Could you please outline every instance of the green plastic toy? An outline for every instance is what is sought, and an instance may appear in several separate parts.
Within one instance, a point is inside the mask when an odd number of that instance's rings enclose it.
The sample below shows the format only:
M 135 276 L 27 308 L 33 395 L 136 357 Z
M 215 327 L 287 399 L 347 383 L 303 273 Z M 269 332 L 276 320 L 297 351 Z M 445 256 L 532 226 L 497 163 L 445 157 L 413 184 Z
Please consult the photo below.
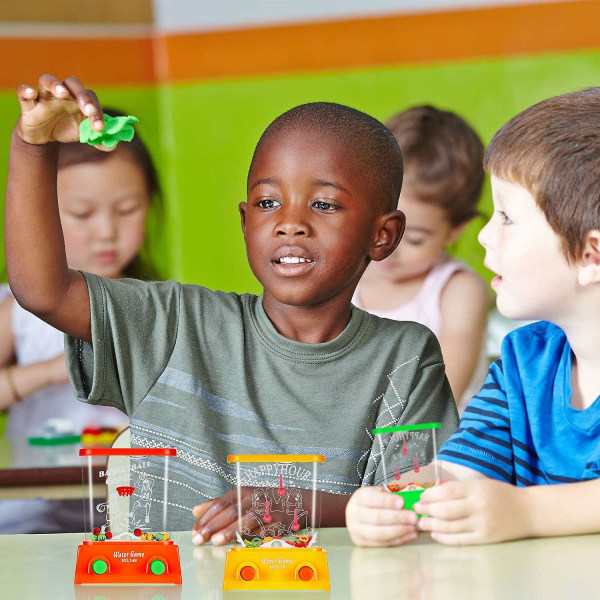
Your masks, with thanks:
M 131 141 L 135 134 L 134 129 L 132 124 L 140 121 L 136 117 L 132 116 L 121 116 L 113 117 L 103 114 L 105 125 L 103 131 L 95 131 L 92 127 L 89 119 L 84 119 L 79 126 L 79 141 L 82 143 L 87 143 L 91 145 L 102 145 L 108 148 L 113 148 L 121 141 Z

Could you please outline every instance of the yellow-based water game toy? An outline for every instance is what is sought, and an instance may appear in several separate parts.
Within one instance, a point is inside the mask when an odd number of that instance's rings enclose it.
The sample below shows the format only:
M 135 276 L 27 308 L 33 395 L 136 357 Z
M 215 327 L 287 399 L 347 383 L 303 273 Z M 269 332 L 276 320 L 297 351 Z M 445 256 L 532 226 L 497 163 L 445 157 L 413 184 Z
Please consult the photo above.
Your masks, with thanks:
M 318 531 L 320 524 L 320 496 L 316 488 L 318 465 L 326 461 L 323 455 L 229 455 L 227 461 L 235 466 L 236 488 L 233 498 L 237 506 L 238 520 L 236 535 L 238 546 L 229 550 L 226 559 L 223 587 L 224 591 L 239 590 L 314 590 L 326 591 L 330 589 L 329 573 L 326 552 L 319 546 Z

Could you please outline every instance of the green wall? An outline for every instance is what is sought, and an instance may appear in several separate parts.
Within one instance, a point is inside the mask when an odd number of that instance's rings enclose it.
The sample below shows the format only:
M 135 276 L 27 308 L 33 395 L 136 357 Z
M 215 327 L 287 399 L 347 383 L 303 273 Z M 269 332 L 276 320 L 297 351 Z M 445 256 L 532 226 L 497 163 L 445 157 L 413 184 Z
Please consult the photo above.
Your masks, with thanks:
M 167 218 L 161 221 L 164 236 L 155 245 L 155 255 L 171 277 L 229 291 L 259 291 L 258 285 L 247 266 L 237 210 L 237 203 L 245 199 L 245 177 L 254 146 L 265 126 L 280 113 L 299 103 L 318 100 L 329 100 L 348 104 L 385 120 L 398 111 L 416 104 L 427 103 L 457 112 L 470 121 L 486 143 L 506 120 L 525 107 L 546 97 L 600 83 L 600 50 L 567 54 L 492 59 L 453 63 L 275 76 L 238 80 L 196 82 L 165 87 L 155 91 L 148 89 L 97 89 L 101 101 L 122 108 L 140 117 L 140 131 L 149 144 L 158 164 L 168 203 Z M 485 220 L 476 219 L 456 245 L 455 252 L 483 274 L 483 253 L 475 238 Z M 3 112 L 0 134 L 5 141 L 0 150 L 0 164 L 5 164 L 10 131 L 17 114 L 17 104 L 12 92 L 0 94 L 0 108 Z M 487 186 L 481 210 L 490 213 L 491 201 Z M 4 186 L 5 170 L 0 170 L 0 183 Z
M 428 103 L 457 112 L 470 121 L 486 143 L 506 120 L 529 105 L 549 96 L 600 83 L 600 51 L 562 55 L 486 60 L 412 67 L 393 67 L 367 70 L 281 76 L 231 81 L 214 81 L 174 86 L 161 90 L 168 110 L 170 137 L 176 141 L 172 151 L 165 156 L 165 167 L 173 172 L 173 192 L 179 199 L 174 225 L 177 232 L 174 271 L 176 277 L 188 282 L 202 282 L 210 287 L 238 291 L 258 291 L 258 286 L 246 264 L 237 208 L 238 202 L 245 199 L 245 177 L 254 146 L 264 127 L 280 113 L 299 103 L 318 100 L 329 100 L 348 104 L 385 120 L 395 112 L 416 104 Z M 475 238 L 485 220 L 475 219 L 458 243 L 454 252 L 488 277 L 482 265 L 483 253 Z M 490 213 L 491 199 L 487 185 L 481 210 Z

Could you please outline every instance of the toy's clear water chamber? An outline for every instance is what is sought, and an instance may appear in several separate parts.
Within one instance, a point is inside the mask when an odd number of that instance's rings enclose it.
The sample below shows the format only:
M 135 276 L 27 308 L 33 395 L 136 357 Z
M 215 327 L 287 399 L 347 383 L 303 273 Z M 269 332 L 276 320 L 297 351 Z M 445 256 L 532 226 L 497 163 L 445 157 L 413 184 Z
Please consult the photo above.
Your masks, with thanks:
M 424 490 L 440 483 L 440 474 L 437 461 L 437 444 L 436 433 L 440 426 L 440 422 L 379 428 L 372 431 L 380 452 L 383 475 L 382 483 L 389 492 L 400 495 L 404 498 L 404 507 L 409 510 L 417 502 Z
M 321 511 L 321 495 L 317 489 L 318 467 L 326 460 L 320 455 L 230 455 L 227 461 L 235 468 L 233 473 L 236 484 L 232 496 L 237 512 L 236 547 L 228 552 L 225 571 L 224 590 L 260 589 L 329 590 L 329 579 L 326 554 L 319 545 L 319 534 Z

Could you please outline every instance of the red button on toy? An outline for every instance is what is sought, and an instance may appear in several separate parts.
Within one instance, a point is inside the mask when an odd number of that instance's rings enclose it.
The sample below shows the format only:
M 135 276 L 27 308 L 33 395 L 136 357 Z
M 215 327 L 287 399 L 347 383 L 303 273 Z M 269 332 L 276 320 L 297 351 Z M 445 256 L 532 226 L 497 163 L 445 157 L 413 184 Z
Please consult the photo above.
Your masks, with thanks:
M 313 579 L 314 571 L 310 566 L 304 565 L 298 570 L 298 576 L 300 580 L 305 581 L 309 581 Z
M 240 570 L 240 577 L 245 581 L 252 581 L 256 576 L 256 571 L 252 566 L 246 565 Z

